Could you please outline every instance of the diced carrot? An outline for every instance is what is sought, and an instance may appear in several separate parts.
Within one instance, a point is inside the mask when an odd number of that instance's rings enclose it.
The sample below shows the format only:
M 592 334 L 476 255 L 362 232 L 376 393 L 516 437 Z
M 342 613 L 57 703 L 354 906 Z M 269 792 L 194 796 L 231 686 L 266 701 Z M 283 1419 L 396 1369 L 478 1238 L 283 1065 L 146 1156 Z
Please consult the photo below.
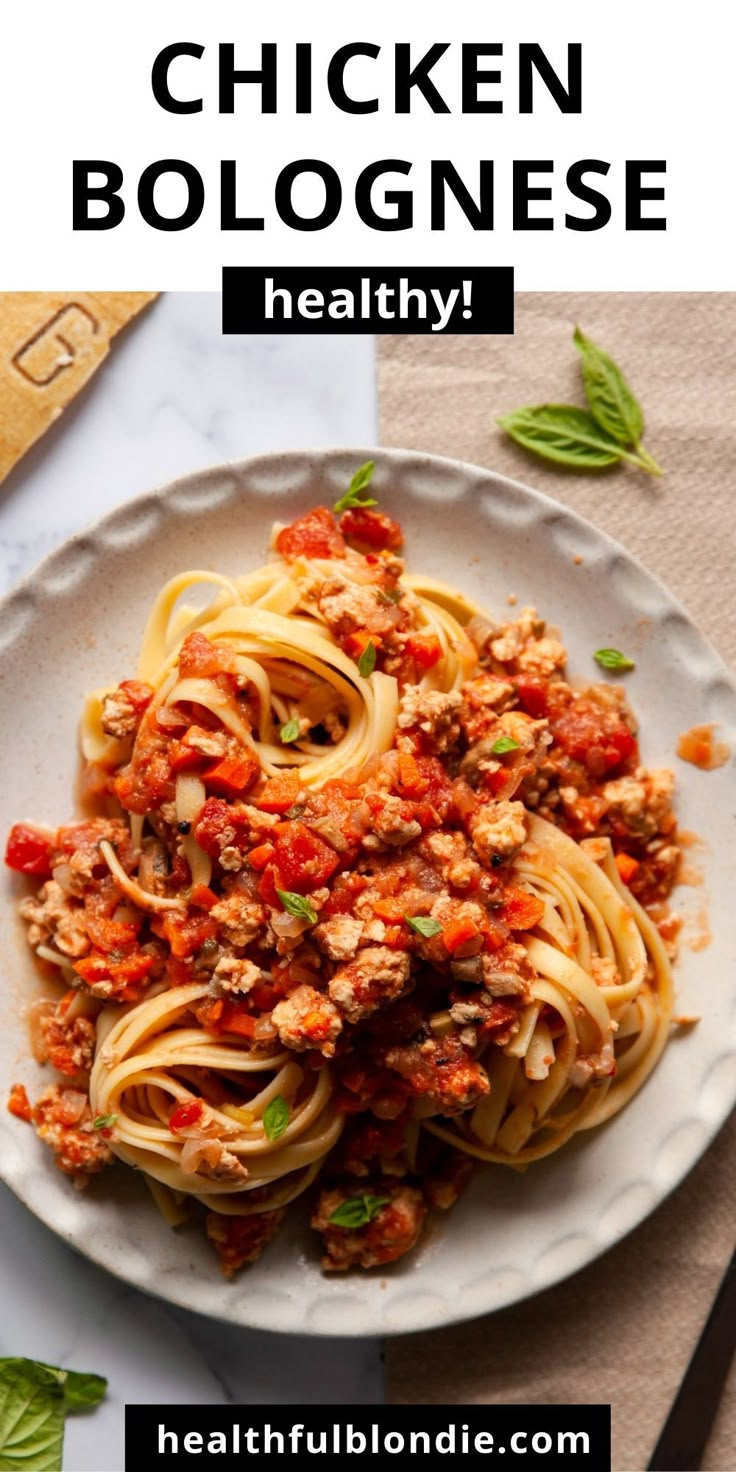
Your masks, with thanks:
M 536 896 L 524 890 L 511 887 L 504 892 L 502 916 L 505 922 L 512 930 L 531 930 L 541 921 L 545 909 L 544 902 Z
M 640 862 L 626 852 L 622 851 L 616 854 L 615 859 L 619 875 L 624 884 L 628 885 L 640 867 Z
M 248 856 L 248 860 L 252 868 L 259 872 L 263 870 L 273 857 L 274 851 L 274 845 L 268 842 L 255 847 L 251 850 Z
M 226 756 L 202 773 L 202 778 L 207 786 L 226 796 L 237 796 L 247 790 L 254 780 L 259 770 L 259 763 L 254 753 L 247 751 L 234 756 Z
M 255 805 L 263 811 L 271 813 L 282 814 L 286 813 L 298 800 L 301 785 L 298 770 L 289 770 L 278 775 L 268 781 L 260 794 L 255 800 Z
M 400 753 L 398 760 L 398 786 L 401 795 L 413 799 L 423 798 L 427 793 L 429 788 L 429 778 L 423 774 L 414 756 L 408 753 Z
M 250 1039 L 254 1038 L 257 1018 L 232 1004 L 226 1002 L 218 1024 L 218 1029 L 230 1033 Z
M 442 929 L 442 940 L 447 950 L 452 953 L 468 942 L 475 939 L 480 933 L 478 928 L 471 918 L 460 917 L 448 922 Z
M 14 1116 L 27 1122 L 31 1122 L 32 1114 L 31 1108 L 24 1085 L 16 1083 L 12 1086 L 8 1100 L 7 1109 Z
M 381 643 L 380 637 L 365 629 L 358 629 L 346 635 L 342 642 L 343 649 L 352 659 L 359 659 L 371 641 L 377 650 Z

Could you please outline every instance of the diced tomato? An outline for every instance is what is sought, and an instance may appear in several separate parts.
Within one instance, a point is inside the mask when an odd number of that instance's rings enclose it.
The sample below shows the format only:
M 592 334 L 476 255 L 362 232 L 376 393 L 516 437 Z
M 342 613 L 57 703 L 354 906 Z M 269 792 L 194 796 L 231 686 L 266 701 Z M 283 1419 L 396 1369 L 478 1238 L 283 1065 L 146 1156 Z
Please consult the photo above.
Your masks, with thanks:
M 522 889 L 510 887 L 504 891 L 502 915 L 505 922 L 512 930 L 526 930 L 533 929 L 540 921 L 544 913 L 544 902 L 536 896 Z
M 442 940 L 446 948 L 450 953 L 454 953 L 468 942 L 476 939 L 480 933 L 478 928 L 472 919 L 461 917 L 447 923 L 442 930 Z
M 340 529 L 347 541 L 362 550 L 367 547 L 376 550 L 398 550 L 403 544 L 403 533 L 400 525 L 386 514 L 374 508 L 353 507 L 346 510 L 342 515 L 339 523 Z
M 623 851 L 619 851 L 615 856 L 615 860 L 619 875 L 624 884 L 628 885 L 640 868 L 640 861 Z
M 182 678 L 213 678 L 223 674 L 231 675 L 235 673 L 233 657 L 226 651 L 213 644 L 205 635 L 195 631 L 187 636 L 183 641 L 179 656 L 179 671 Z
M 24 1085 L 16 1083 L 11 1088 L 7 1104 L 8 1111 L 14 1116 L 27 1122 L 31 1121 L 32 1113 L 26 1090 Z
M 290 769 L 270 779 L 255 800 L 255 805 L 263 811 L 276 814 L 284 814 L 298 801 L 301 785 L 297 769 Z
M 442 656 L 442 648 L 438 639 L 433 635 L 411 634 L 407 640 L 405 646 L 406 653 L 412 658 L 418 669 L 425 671 L 430 669 L 436 665 Z
M 583 764 L 592 777 L 599 777 L 637 754 L 637 741 L 627 726 L 614 715 L 600 709 L 584 699 L 580 699 L 557 719 L 553 719 L 552 729 L 555 740 L 571 758 Z
M 230 845 L 242 849 L 246 845 L 249 828 L 248 820 L 238 812 L 237 808 L 230 805 L 221 798 L 209 797 L 204 805 L 194 830 L 195 839 L 204 852 L 211 858 L 218 858 L 223 847 Z
M 398 775 L 397 790 L 399 795 L 412 799 L 419 799 L 425 797 L 429 789 L 429 777 L 423 772 L 414 756 L 408 753 L 400 753 L 398 760 Z
M 171 1130 L 176 1132 L 198 1124 L 202 1117 L 203 1111 L 203 1103 L 201 1099 L 185 1100 L 181 1105 L 176 1107 L 170 1116 L 168 1123 Z
M 127 700 L 135 711 L 140 717 L 148 707 L 155 693 L 153 687 L 145 682 L 131 679 L 122 681 L 118 687 L 124 693 Z
M 531 675 L 517 680 L 517 692 L 520 705 L 525 712 L 534 718 L 538 719 L 548 715 L 548 690 L 544 681 Z
M 345 541 L 337 526 L 332 512 L 326 507 L 320 506 L 311 510 L 280 531 L 276 540 L 276 550 L 287 559 L 294 559 L 300 556 L 328 558 L 334 556 L 342 556 L 345 551 Z
M 191 904 L 197 907 L 210 911 L 218 902 L 218 897 L 212 889 L 202 883 L 193 887 L 189 896 Z
M 187 984 L 192 981 L 192 962 L 170 957 L 166 963 L 166 976 L 169 986 L 174 987 Z
M 453 785 L 439 760 L 432 756 L 417 756 L 415 759 L 420 781 L 428 783 L 423 795 L 424 801 L 414 815 L 423 827 L 429 826 L 429 820 L 422 814 L 422 807 L 428 804 L 435 809 L 441 820 L 445 821 L 454 805 L 454 796 Z M 437 819 L 434 815 L 431 821 L 436 824 Z
M 52 841 L 49 835 L 27 824 L 17 823 L 11 829 L 6 845 L 5 862 L 11 869 L 24 874 L 42 877 L 50 877 L 52 866 Z
M 85 924 L 88 936 L 94 947 L 106 953 L 124 950 L 135 944 L 140 926 L 140 918 L 128 921 L 118 921 L 102 913 L 99 906 L 95 905 L 96 895 L 88 895 L 85 905 Z
M 333 848 L 312 831 L 301 821 L 296 820 L 277 825 L 274 860 L 284 883 L 278 887 L 302 893 L 308 893 L 324 885 L 339 866 L 339 857 Z
M 130 763 L 121 769 L 112 785 L 119 800 L 126 809 L 141 815 L 161 806 L 162 802 L 173 799 L 174 789 L 168 739 L 157 727 L 150 714 L 145 716 L 140 728 Z

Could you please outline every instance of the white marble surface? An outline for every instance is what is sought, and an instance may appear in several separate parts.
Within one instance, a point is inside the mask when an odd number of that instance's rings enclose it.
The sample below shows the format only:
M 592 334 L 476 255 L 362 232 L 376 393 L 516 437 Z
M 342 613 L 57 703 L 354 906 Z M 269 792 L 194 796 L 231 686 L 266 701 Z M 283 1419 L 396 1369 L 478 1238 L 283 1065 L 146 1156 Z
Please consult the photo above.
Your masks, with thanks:
M 373 347 L 369 337 L 221 337 L 219 323 L 220 298 L 215 295 L 173 294 L 162 298 L 120 341 L 87 390 L 0 487 L 0 588 L 3 592 L 67 536 L 132 495 L 180 474 L 221 460 L 268 449 L 373 442 L 376 436 Z M 308 1340 L 249 1332 L 166 1306 L 125 1286 L 74 1254 L 0 1187 L 0 1354 L 19 1354 L 105 1374 L 111 1383 L 108 1398 L 94 1413 L 67 1420 L 64 1472 L 118 1472 L 123 1466 L 123 1409 L 125 1402 L 377 1402 L 383 1397 L 379 1342 Z

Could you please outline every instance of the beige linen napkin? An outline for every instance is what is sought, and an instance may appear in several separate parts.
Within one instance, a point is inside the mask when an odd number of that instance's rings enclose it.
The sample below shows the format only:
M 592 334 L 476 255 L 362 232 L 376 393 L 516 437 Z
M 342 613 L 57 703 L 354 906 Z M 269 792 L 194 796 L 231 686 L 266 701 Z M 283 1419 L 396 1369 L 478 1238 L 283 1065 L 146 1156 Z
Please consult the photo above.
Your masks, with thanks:
M 736 506 L 736 294 L 562 294 L 518 295 L 515 337 L 389 337 L 378 340 L 380 442 L 461 458 L 519 478 L 573 508 L 618 538 L 673 590 L 729 663 L 736 664 L 736 622 L 733 605 Z M 392 1340 L 387 1346 L 387 1395 L 396 1402 L 612 1402 L 615 1472 L 643 1472 L 732 1250 L 736 1215 L 736 1129 L 732 1120 L 685 1183 L 649 1220 L 599 1261 L 556 1288 L 486 1319 L 442 1331 Z M 496 428 L 496 417 L 522 405 L 552 401 L 583 402 L 578 357 L 570 338 L 576 321 L 618 360 L 643 403 L 646 415 L 645 445 L 667 471 L 660 482 L 627 468 L 594 475 L 567 473 L 524 453 Z M 704 1464 L 711 1472 L 736 1472 L 736 1374 L 724 1397 Z

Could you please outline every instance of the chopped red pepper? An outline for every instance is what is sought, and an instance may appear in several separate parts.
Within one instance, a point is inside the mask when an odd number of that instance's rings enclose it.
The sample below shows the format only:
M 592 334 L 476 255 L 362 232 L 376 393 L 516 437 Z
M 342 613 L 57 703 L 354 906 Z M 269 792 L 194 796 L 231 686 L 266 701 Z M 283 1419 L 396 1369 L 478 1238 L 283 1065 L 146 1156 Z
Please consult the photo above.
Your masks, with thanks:
M 169 1126 L 175 1133 L 195 1125 L 200 1122 L 203 1112 L 203 1101 L 197 1098 L 185 1101 L 174 1109 L 168 1120 Z
M 519 702 L 523 710 L 532 717 L 538 719 L 548 715 L 548 698 L 547 687 L 544 681 L 535 677 L 529 676 L 521 679 L 517 682 L 517 691 Z
M 428 670 L 438 663 L 442 655 L 442 648 L 438 639 L 433 635 L 411 634 L 407 640 L 405 646 L 406 653 L 412 658 L 419 670 Z
M 301 893 L 308 893 L 324 885 L 338 867 L 340 860 L 335 850 L 299 820 L 279 824 L 275 831 L 276 838 L 274 860 L 283 881 L 280 888 Z

